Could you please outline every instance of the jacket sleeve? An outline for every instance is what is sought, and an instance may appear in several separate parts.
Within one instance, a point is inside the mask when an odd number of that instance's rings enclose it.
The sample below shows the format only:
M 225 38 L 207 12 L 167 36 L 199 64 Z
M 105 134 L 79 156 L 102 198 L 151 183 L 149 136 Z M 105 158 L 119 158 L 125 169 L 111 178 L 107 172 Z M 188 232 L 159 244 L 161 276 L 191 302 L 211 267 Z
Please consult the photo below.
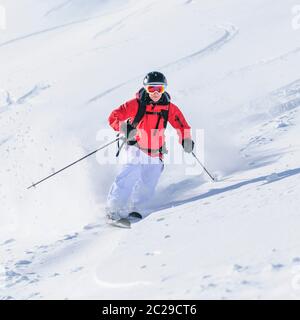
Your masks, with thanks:
M 123 104 L 119 107 L 111 112 L 111 113 L 108 119 L 109 125 L 116 131 L 120 131 L 121 124 L 129 118 L 133 118 L 137 110 L 136 109 L 135 103 L 131 100 Z
M 180 110 L 176 105 L 172 104 L 170 105 L 169 114 L 169 121 L 171 125 L 175 128 L 179 137 L 179 143 L 182 144 L 183 139 L 190 138 L 191 138 L 191 128 L 187 122 L 184 116 Z

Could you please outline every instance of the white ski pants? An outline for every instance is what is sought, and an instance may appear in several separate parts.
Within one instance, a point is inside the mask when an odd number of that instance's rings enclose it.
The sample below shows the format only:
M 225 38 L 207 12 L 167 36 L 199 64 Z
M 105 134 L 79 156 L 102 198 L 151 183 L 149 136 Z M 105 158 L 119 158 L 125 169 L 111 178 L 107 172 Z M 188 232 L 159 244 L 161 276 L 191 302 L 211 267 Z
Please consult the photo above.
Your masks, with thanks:
M 143 214 L 150 203 L 155 191 L 159 179 L 164 167 L 162 161 L 158 158 L 151 157 L 149 156 L 138 148 L 134 146 L 127 146 L 125 147 L 119 156 L 125 157 L 121 171 L 115 179 L 110 189 L 107 199 L 107 208 L 110 213 L 118 215 L 121 217 L 127 217 L 130 212 L 135 211 Z

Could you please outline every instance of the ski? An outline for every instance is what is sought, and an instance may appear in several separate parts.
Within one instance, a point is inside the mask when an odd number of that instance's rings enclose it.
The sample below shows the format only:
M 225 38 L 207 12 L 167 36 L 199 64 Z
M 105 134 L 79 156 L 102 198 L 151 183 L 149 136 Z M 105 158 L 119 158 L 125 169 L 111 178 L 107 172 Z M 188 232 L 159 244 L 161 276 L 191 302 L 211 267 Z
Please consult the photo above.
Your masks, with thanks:
M 118 227 L 121 228 L 125 228 L 130 229 L 131 227 L 131 222 L 126 218 L 120 218 L 122 219 L 114 220 L 110 219 L 107 223 L 112 226 Z
M 106 217 L 106 221 L 109 225 L 121 228 L 126 228 L 130 229 L 131 228 L 131 224 L 139 221 L 143 218 L 141 214 L 137 212 L 131 212 L 128 216 L 127 218 L 113 219 L 108 215 Z

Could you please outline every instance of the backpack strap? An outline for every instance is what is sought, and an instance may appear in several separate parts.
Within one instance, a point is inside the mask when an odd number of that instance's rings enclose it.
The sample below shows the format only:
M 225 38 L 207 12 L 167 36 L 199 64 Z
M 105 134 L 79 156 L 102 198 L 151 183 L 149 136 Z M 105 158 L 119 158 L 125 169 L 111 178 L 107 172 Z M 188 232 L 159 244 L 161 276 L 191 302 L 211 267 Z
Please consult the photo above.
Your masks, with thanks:
M 138 110 L 132 123 L 132 125 L 135 129 L 137 126 L 144 116 L 146 112 L 146 103 L 142 102 L 139 98 L 139 100 L 137 100 L 138 104 Z
M 164 129 L 166 129 L 168 123 L 169 113 L 170 105 L 169 103 L 167 110 L 162 110 L 161 113 L 164 120 Z
M 168 122 L 169 113 L 170 103 L 167 110 L 160 110 L 162 111 L 155 113 L 159 115 L 157 121 L 154 133 L 155 136 L 158 130 L 159 124 L 162 117 L 164 120 L 163 125 L 164 129 L 166 129 Z

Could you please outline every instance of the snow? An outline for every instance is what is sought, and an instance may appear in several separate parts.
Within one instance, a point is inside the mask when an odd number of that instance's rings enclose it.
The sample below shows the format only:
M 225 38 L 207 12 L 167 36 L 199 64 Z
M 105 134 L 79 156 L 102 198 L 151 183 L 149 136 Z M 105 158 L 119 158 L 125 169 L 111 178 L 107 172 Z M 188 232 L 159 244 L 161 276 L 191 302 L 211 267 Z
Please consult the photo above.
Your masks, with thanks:
M 299 76 L 300 30 L 292 27 L 293 9 L 298 1 L 246 0 L 209 0 L 138 0 L 89 1 L 77 0 L 2 0 L 1 4 L 6 8 L 7 29 L 0 31 L 0 152 L 0 299 L 300 299 L 300 240 L 299 231 L 300 151 L 299 147 L 300 121 L 300 80 Z M 33 183 L 101 146 L 106 139 L 114 139 L 114 133 L 108 128 L 107 118 L 111 110 L 135 95 L 146 72 L 159 69 L 167 75 L 172 102 L 180 106 L 194 130 L 202 129 L 198 143 L 201 158 L 210 171 L 219 177 L 218 182 L 212 182 L 192 160 L 190 156 L 185 156 L 186 164 L 168 164 L 162 177 L 149 215 L 129 230 L 108 227 L 104 220 L 105 197 L 119 167 L 105 162 L 108 158 L 114 163 L 115 148 L 111 147 L 107 156 L 103 151 L 33 189 L 26 190 Z M 181 149 L 175 138 L 170 156 L 181 155 Z M 168 132 L 171 138 L 174 133 L 170 128 Z

